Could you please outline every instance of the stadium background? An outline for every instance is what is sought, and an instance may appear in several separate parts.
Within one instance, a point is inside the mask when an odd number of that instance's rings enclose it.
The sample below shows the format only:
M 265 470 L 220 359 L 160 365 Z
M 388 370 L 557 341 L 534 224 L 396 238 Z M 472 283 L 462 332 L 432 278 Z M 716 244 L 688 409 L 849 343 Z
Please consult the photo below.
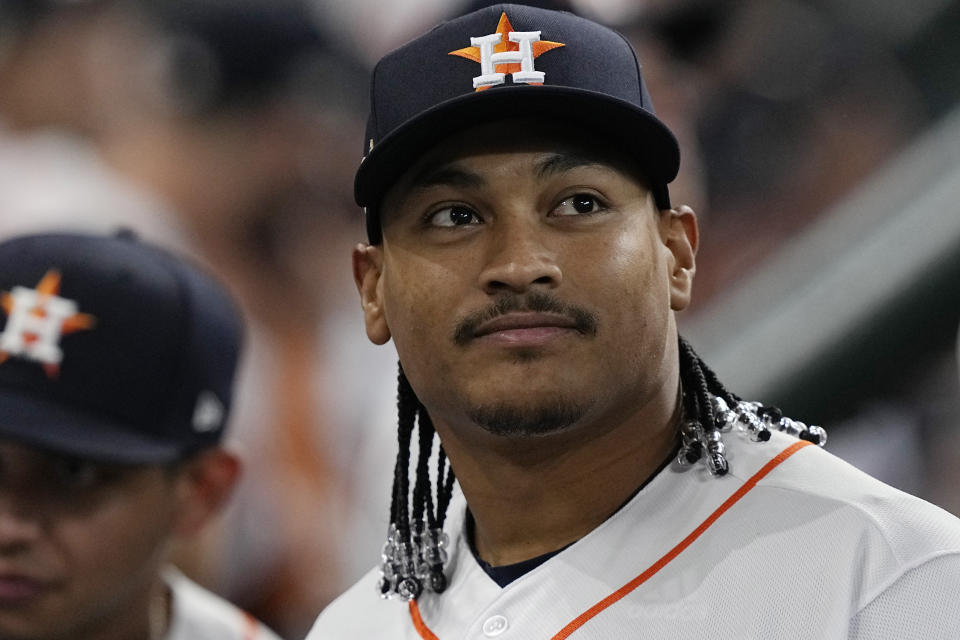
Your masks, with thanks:
M 122 223 L 208 263 L 228 281 L 251 319 L 250 349 L 241 377 L 234 436 L 248 459 L 248 473 L 234 505 L 197 546 L 179 550 L 180 562 L 189 573 L 255 612 L 290 638 L 302 637 L 319 608 L 375 562 L 383 533 L 393 449 L 394 354 L 365 343 L 348 258 L 364 229 L 349 188 L 360 153 L 369 69 L 379 56 L 444 18 L 480 4 L 439 0 L 349 1 L 191 0 L 49 3 L 41 20 L 21 21 L 24 2 L 0 3 L 0 235 L 57 226 L 103 230 Z M 960 2 L 953 0 L 646 0 L 558 0 L 536 4 L 570 8 L 622 30 L 637 47 L 659 115 L 679 135 L 683 156 L 681 175 L 671 190 L 674 202 L 691 204 L 700 214 L 702 238 L 693 308 L 681 316 L 681 330 L 732 389 L 829 429 L 829 449 L 882 479 L 960 515 L 960 386 L 957 363 L 960 308 Z

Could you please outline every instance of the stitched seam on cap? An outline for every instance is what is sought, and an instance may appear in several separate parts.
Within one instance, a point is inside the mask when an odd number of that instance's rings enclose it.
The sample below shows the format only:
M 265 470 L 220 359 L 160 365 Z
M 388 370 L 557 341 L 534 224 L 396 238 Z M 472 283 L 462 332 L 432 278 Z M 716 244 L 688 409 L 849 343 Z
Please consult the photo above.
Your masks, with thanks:
M 375 144 L 380 140 L 381 134 L 379 126 L 379 120 L 377 112 L 377 81 L 382 61 L 375 66 L 371 75 L 370 96 L 370 120 L 373 125 L 371 133 Z M 363 156 L 365 157 L 369 152 L 369 140 L 363 140 L 364 147 Z
M 164 267 L 173 277 L 181 303 L 181 313 L 179 318 L 177 335 L 180 339 L 177 355 L 177 362 L 172 382 L 164 395 L 168 406 L 167 410 L 161 419 L 160 423 L 167 427 L 174 425 L 179 407 L 177 401 L 186 389 L 186 383 L 189 374 L 185 370 L 187 365 L 185 356 L 191 334 L 188 321 L 192 308 L 188 288 L 176 264 L 165 264 Z M 165 258 L 172 261 L 183 259 L 156 249 L 154 254 L 159 262 L 163 263 Z
M 648 111 L 652 111 L 651 106 L 644 103 L 644 96 L 641 81 L 641 66 L 636 52 L 630 43 L 624 35 L 617 31 L 611 30 L 623 41 L 634 60 L 636 77 L 636 84 L 639 96 L 641 107 Z

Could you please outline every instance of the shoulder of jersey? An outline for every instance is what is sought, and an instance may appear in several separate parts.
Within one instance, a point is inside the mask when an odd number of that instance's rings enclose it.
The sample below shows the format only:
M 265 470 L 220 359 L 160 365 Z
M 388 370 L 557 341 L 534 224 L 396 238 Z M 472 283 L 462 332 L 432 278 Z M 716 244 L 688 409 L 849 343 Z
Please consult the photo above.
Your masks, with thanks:
M 920 498 L 905 493 L 882 482 L 817 446 L 807 446 L 760 483 L 765 490 L 781 492 L 785 503 L 801 498 L 821 502 L 824 506 L 849 512 L 849 518 L 863 528 L 883 537 L 892 553 L 905 563 L 924 556 L 946 552 L 960 553 L 960 519 L 944 510 Z M 773 450 L 780 450 L 793 439 L 777 432 L 771 440 Z M 738 449 L 747 456 L 760 454 L 753 443 L 746 443 Z
M 195 583 L 174 568 L 168 568 L 164 574 L 164 578 L 172 590 L 174 616 L 171 631 L 170 640 L 281 640 L 277 635 L 251 616 L 226 600 Z
M 382 600 L 376 592 L 376 587 L 379 576 L 379 568 L 374 568 L 364 575 L 361 579 L 324 609 L 305 640 L 357 640 L 386 638 L 409 623 L 409 612 L 407 604 L 399 600 Z

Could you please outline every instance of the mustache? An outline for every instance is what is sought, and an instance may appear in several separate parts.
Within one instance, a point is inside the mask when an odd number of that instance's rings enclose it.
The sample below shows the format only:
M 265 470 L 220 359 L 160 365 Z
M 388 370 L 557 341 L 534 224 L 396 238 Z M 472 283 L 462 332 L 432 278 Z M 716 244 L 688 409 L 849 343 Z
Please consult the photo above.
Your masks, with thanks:
M 550 313 L 564 316 L 572 321 L 576 330 L 584 336 L 594 336 L 597 332 L 598 321 L 595 315 L 580 306 L 565 303 L 541 291 L 522 295 L 512 295 L 501 297 L 485 308 L 467 315 L 458 324 L 453 336 L 453 341 L 461 347 L 474 338 L 479 327 L 483 324 L 510 312 L 529 312 Z

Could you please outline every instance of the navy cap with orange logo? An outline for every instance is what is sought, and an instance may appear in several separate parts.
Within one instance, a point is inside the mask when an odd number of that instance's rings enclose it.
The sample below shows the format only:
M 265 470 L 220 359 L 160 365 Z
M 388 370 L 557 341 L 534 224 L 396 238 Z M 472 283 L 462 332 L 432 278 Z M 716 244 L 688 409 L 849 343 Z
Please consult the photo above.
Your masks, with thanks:
M 16 237 L 0 243 L 0 438 L 87 459 L 131 463 L 163 463 L 175 461 L 221 441 L 229 413 L 232 384 L 242 338 L 242 323 L 236 306 L 225 290 L 210 276 L 176 256 L 125 234 L 110 237 L 75 234 L 47 234 Z
M 607 138 L 636 159 L 650 181 L 659 207 L 670 207 L 666 185 L 676 177 L 679 167 L 679 148 L 671 131 L 656 117 L 634 50 L 623 36 L 603 26 L 570 13 L 501 3 L 446 22 L 384 57 L 374 69 L 371 84 L 371 106 L 362 162 L 355 178 L 355 200 L 366 209 L 368 238 L 374 244 L 381 242 L 379 203 L 388 189 L 419 156 L 450 134 L 486 122 L 515 117 L 553 118 Z

